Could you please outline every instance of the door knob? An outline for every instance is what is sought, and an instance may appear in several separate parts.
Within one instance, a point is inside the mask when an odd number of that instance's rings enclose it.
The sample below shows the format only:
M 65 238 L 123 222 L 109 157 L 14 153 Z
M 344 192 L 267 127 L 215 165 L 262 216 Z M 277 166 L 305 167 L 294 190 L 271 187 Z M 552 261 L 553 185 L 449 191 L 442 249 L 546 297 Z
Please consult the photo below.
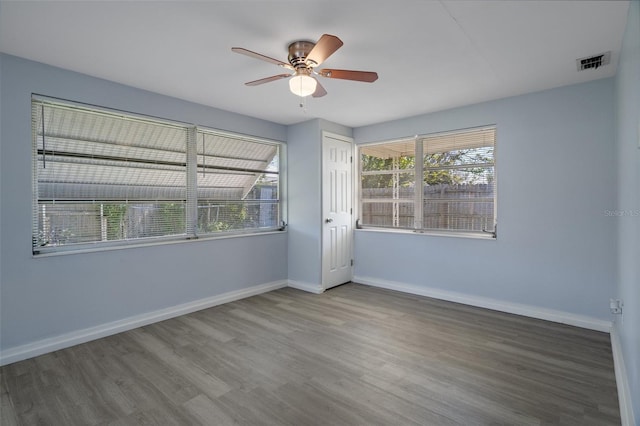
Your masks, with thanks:
M 333 220 L 332 218 L 326 218 L 325 221 L 326 223 L 330 223 L 334 221 Z

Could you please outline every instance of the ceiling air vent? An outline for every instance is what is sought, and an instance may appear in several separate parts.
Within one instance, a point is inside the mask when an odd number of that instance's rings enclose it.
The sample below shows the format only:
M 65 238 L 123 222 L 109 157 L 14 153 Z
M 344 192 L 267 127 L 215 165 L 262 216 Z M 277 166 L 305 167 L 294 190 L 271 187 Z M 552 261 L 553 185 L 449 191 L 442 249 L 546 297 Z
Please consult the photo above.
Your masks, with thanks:
M 611 51 L 609 51 L 604 53 L 588 57 L 576 59 L 577 69 L 579 71 L 590 69 L 596 69 L 602 66 L 610 64 Z

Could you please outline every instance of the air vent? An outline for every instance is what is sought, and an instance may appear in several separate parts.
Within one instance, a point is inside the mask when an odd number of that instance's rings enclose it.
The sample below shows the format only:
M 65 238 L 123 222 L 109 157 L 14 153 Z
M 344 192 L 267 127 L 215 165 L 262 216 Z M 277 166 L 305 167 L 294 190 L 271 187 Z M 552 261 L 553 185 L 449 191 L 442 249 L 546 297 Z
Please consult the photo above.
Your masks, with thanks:
M 611 52 L 610 51 L 593 56 L 577 59 L 576 62 L 578 71 L 581 71 L 589 69 L 596 69 L 602 66 L 607 65 L 610 63 Z

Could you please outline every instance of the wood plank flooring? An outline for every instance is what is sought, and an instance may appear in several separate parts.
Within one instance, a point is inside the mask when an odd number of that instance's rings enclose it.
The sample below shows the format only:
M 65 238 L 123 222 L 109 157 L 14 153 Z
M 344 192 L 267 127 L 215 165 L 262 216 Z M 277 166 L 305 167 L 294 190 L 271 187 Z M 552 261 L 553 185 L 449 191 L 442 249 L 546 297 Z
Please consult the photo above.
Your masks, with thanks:
M 1 368 L 1 425 L 8 425 L 501 425 L 620 425 L 620 419 L 609 335 L 598 332 L 349 283 L 318 295 L 287 288 L 208 309 L 6 366 Z

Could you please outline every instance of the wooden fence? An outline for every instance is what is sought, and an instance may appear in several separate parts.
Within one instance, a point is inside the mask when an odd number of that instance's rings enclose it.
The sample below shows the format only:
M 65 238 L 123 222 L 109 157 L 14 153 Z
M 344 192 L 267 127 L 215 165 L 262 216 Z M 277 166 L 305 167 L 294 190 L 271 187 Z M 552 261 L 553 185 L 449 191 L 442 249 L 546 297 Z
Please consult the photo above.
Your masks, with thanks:
M 423 229 L 469 230 L 473 231 L 492 230 L 494 223 L 494 186 L 489 184 L 464 185 L 441 184 L 425 186 L 424 191 L 423 218 Z M 393 199 L 393 188 L 374 188 L 362 190 L 361 221 L 363 225 L 394 227 L 394 206 L 397 210 L 398 228 L 414 228 L 414 188 L 400 188 L 398 199 Z

